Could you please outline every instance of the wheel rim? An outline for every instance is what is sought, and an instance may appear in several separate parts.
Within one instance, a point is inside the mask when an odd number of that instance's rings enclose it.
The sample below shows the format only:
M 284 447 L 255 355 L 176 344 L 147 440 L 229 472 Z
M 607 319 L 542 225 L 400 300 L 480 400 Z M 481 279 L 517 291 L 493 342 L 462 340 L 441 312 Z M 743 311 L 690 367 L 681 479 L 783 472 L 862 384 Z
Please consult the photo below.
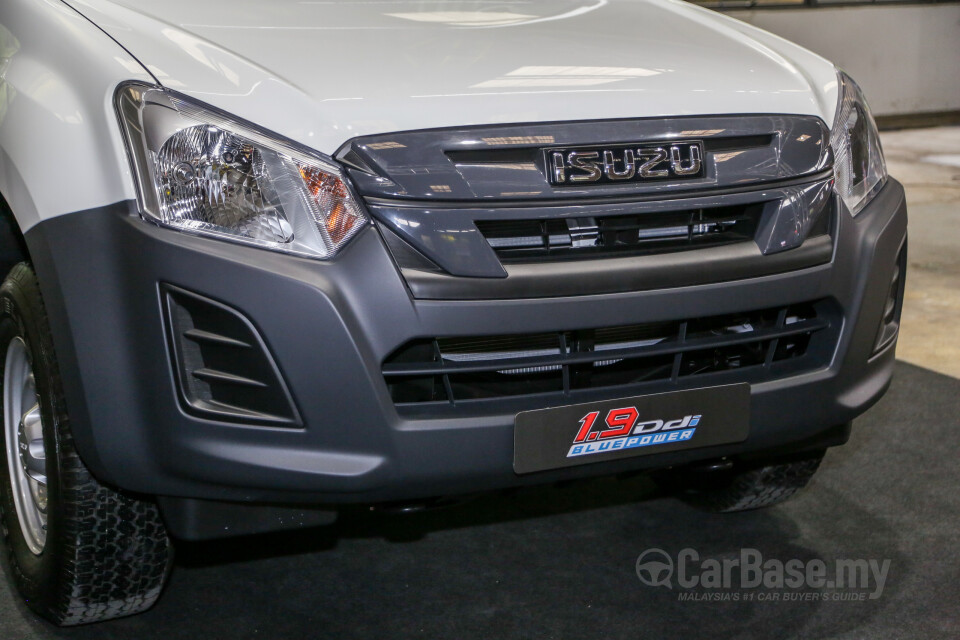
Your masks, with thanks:
M 3 403 L 6 455 L 14 502 L 24 539 L 32 553 L 39 555 L 45 546 L 47 527 L 47 473 L 41 419 L 34 375 L 27 353 L 26 345 L 20 337 L 15 337 L 8 345 L 5 361 L 3 384 Z

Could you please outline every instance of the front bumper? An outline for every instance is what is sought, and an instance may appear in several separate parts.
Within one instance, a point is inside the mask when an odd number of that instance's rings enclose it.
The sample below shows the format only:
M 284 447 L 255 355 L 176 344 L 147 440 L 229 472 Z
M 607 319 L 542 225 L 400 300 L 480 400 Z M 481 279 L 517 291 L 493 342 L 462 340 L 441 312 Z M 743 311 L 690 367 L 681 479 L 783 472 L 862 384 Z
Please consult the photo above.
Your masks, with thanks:
M 103 482 L 144 494 L 226 500 L 320 503 L 370 503 L 464 493 L 603 474 L 664 467 L 709 459 L 829 446 L 845 441 L 845 425 L 879 399 L 891 380 L 895 341 L 873 353 L 898 256 L 906 241 L 906 210 L 902 186 L 893 179 L 856 219 L 843 212 L 838 217 L 834 255 L 828 264 L 758 278 L 651 291 L 556 298 L 459 301 L 413 299 L 375 228 L 363 231 L 335 261 L 319 262 L 173 232 L 141 222 L 133 201 L 50 219 L 27 232 L 27 242 L 40 279 L 54 335 L 75 439 L 83 460 Z M 521 476 L 513 473 L 513 409 L 442 418 L 402 417 L 393 404 L 380 370 L 384 359 L 401 344 L 418 337 L 503 332 L 549 332 L 577 326 L 617 325 L 732 313 L 759 306 L 772 307 L 819 299 L 831 299 L 843 314 L 836 351 L 824 368 L 751 385 L 751 436 L 739 444 L 644 456 Z M 161 283 L 182 288 L 222 302 L 245 314 L 263 337 L 289 387 L 304 428 L 232 425 L 186 413 L 178 399 L 161 309 Z

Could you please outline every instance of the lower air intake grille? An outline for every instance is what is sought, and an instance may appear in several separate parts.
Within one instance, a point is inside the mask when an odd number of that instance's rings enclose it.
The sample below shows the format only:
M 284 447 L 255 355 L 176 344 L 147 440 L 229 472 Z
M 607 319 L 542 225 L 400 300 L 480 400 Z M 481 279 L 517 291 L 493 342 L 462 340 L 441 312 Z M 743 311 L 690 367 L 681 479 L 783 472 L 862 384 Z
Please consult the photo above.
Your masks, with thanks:
M 181 289 L 166 285 L 162 289 L 166 319 L 171 340 L 180 396 L 186 411 L 197 416 L 221 421 L 293 427 L 302 425 L 286 386 L 266 346 L 249 320 L 237 311 L 223 304 Z
M 570 395 L 584 389 L 629 387 L 649 383 L 675 383 L 688 378 L 710 374 L 715 377 L 738 376 L 741 380 L 745 369 L 758 374 L 750 379 L 767 379 L 786 372 L 823 366 L 829 358 L 839 322 L 832 303 L 822 301 L 727 315 L 668 322 L 537 334 L 444 338 L 411 341 L 399 349 L 383 364 L 383 374 L 396 405 L 459 402 L 515 396 L 557 393 Z

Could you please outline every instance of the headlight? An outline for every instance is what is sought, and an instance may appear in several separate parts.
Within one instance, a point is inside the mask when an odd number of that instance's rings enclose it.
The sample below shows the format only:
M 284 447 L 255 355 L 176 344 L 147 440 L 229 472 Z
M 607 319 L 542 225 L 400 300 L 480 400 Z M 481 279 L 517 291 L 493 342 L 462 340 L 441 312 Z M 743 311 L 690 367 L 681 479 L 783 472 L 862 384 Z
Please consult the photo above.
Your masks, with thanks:
M 887 177 L 886 167 L 875 122 L 859 87 L 848 75 L 841 71 L 838 75 L 840 97 L 831 135 L 831 145 L 834 156 L 835 188 L 853 215 L 857 214 L 884 185 Z
M 174 93 L 140 85 L 124 85 L 117 92 L 117 108 L 136 174 L 142 216 L 151 221 L 185 232 L 204 235 L 315 258 L 330 258 L 370 221 L 350 191 L 339 167 L 331 159 Z

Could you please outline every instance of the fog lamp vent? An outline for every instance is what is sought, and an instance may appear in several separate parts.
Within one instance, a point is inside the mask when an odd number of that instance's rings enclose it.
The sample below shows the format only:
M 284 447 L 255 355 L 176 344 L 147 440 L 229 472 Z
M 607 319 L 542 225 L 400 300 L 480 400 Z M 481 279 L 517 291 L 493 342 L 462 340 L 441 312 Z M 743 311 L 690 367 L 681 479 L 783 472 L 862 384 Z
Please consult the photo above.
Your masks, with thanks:
M 162 288 L 166 319 L 181 402 L 187 412 L 196 416 L 220 421 L 259 425 L 298 427 L 302 424 L 288 389 L 270 353 L 258 332 L 249 319 L 236 310 L 203 296 L 165 284 Z
M 905 243 L 898 255 L 890 283 L 881 321 L 875 344 L 874 353 L 881 351 L 891 344 L 896 338 L 898 334 L 903 303 L 906 269 L 907 248 Z

